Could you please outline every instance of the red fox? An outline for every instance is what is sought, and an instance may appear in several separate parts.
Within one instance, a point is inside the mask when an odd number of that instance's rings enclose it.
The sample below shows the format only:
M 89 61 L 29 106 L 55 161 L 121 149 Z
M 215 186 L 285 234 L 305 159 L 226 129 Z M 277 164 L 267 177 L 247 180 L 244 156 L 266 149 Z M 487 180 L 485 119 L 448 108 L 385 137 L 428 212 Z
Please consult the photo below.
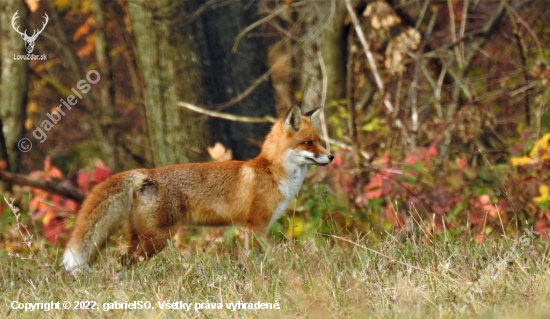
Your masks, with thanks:
M 63 256 L 64 268 L 74 274 L 90 270 L 89 265 L 112 233 L 126 222 L 129 230 L 128 259 L 133 262 L 151 257 L 164 248 L 178 224 L 213 226 L 245 225 L 245 247 L 249 249 L 249 236 L 265 234 L 270 226 L 280 217 L 301 186 L 307 170 L 307 164 L 327 166 L 335 157 L 321 146 L 320 138 L 313 124 L 318 118 L 316 109 L 303 115 L 297 106 L 290 109 L 285 117 L 276 122 L 267 136 L 258 157 L 247 161 L 232 161 L 180 164 L 153 169 L 136 169 L 116 174 L 96 186 L 84 201 L 76 219 L 75 226 Z

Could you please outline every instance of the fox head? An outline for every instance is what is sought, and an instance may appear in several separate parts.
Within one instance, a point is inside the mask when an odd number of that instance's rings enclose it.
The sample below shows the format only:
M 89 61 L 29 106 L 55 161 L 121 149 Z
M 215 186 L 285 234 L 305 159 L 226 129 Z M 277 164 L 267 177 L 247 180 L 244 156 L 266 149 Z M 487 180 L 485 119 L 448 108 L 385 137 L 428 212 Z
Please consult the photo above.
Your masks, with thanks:
M 319 120 L 320 109 L 316 109 L 307 113 L 303 116 L 299 108 L 295 106 L 289 110 L 284 118 L 279 120 L 273 127 L 266 140 L 263 146 L 261 155 L 273 161 L 281 161 L 285 164 L 294 164 L 300 166 L 311 164 L 324 166 L 330 163 L 334 158 L 321 144 L 320 138 L 315 126 Z

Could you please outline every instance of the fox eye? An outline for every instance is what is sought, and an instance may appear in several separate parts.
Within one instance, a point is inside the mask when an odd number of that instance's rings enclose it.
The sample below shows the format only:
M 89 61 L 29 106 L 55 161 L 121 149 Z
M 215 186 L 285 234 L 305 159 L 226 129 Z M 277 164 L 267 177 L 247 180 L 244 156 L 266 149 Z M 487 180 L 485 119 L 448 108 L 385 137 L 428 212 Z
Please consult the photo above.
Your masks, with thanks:
M 308 140 L 309 141 L 305 141 L 304 144 L 308 146 L 312 146 L 313 144 L 313 142 Z

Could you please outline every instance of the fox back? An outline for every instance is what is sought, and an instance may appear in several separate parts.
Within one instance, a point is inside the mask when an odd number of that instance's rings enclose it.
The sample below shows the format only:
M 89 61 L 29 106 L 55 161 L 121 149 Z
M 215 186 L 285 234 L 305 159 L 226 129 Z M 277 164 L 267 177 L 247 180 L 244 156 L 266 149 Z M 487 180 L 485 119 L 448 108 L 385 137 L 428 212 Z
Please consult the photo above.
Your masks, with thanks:
M 259 156 L 247 161 L 226 161 L 222 162 L 179 164 L 153 169 L 140 169 L 123 172 L 115 175 L 95 187 L 84 202 L 77 216 L 75 226 L 63 257 L 64 267 L 74 274 L 85 269 L 115 230 L 125 223 L 129 233 L 128 260 L 133 261 L 149 258 L 164 248 L 179 224 L 209 226 L 244 225 L 250 234 L 265 234 L 267 230 L 283 213 L 303 182 L 308 164 L 327 165 L 334 158 L 321 144 L 319 136 L 312 122 L 316 120 L 316 114 L 301 115 L 299 108 L 293 107 L 284 118 L 276 122 L 265 140 Z M 248 250 L 248 235 L 244 240 Z

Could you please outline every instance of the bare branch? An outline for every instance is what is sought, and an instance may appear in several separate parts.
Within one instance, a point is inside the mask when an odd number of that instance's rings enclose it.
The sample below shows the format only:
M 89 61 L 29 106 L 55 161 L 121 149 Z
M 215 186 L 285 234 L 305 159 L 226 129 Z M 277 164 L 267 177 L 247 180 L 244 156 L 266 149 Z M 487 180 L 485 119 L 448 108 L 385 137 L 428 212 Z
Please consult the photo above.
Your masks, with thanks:
M 451 0 L 447 0 L 448 9 L 449 13 L 449 17 L 450 21 L 449 26 L 452 40 L 456 42 L 459 37 L 457 36 L 456 27 L 456 18 L 455 18 L 453 5 Z M 459 68 L 463 68 L 464 59 L 462 55 L 461 57 L 460 51 L 458 47 L 454 47 L 455 54 L 456 60 L 459 66 Z
M 377 85 L 383 96 L 385 92 L 384 84 L 378 71 L 378 68 L 375 61 L 369 45 L 363 32 L 360 23 L 356 14 L 351 4 L 350 0 L 345 0 L 346 5 L 356 32 L 360 41 L 364 48 L 367 60 L 371 69 Z M 391 110 L 393 113 L 393 106 L 390 106 Z
M 418 118 L 417 98 L 418 92 L 418 87 L 419 75 L 422 63 L 422 55 L 426 44 L 433 30 L 438 12 L 437 8 L 432 14 L 427 30 L 421 43 L 418 49 L 418 52 L 416 56 L 416 60 L 413 81 L 410 87 L 409 102 L 411 106 L 411 112 L 412 129 L 415 133 L 419 129 Z
M 346 5 L 356 32 L 361 43 L 365 51 L 366 57 L 379 90 L 382 96 L 384 104 L 386 107 L 389 113 L 393 113 L 395 109 L 388 95 L 386 94 L 384 84 L 378 71 L 378 69 L 369 45 L 363 32 L 358 18 L 351 4 L 350 0 L 345 0 Z M 412 140 L 407 132 L 405 127 L 402 122 L 399 118 L 395 118 L 394 122 L 396 126 L 400 129 L 410 145 L 414 147 L 414 141 Z
M 219 112 L 205 109 L 186 102 L 177 102 L 177 105 L 188 109 L 198 113 L 206 115 L 211 117 L 223 119 L 236 122 L 249 123 L 275 123 L 276 121 L 275 117 L 267 116 L 258 118 L 252 117 L 241 116 Z
M 241 40 L 244 36 L 246 34 L 255 28 L 277 16 L 287 10 L 289 7 L 285 5 L 281 8 L 277 10 L 265 17 L 253 23 L 240 32 L 235 39 L 235 41 L 231 51 L 234 54 L 237 50 Z
M 178 102 L 177 105 L 188 109 L 198 113 L 206 115 L 212 117 L 233 121 L 247 123 L 274 123 L 278 120 L 270 116 L 267 116 L 258 118 L 242 116 L 235 115 L 223 113 L 215 111 L 209 110 L 184 102 Z M 354 150 L 353 147 L 343 142 L 332 139 L 328 137 L 322 137 L 328 142 L 335 145 L 340 148 L 348 150 Z M 366 152 L 358 149 L 359 154 L 366 159 L 370 160 L 371 156 Z
M 527 54 L 525 48 L 526 47 L 521 35 L 518 25 L 514 19 L 510 19 L 514 28 L 513 32 L 516 40 L 517 49 L 519 53 L 520 60 L 522 68 L 523 79 L 525 86 L 529 87 L 529 77 L 527 67 Z M 524 110 L 527 127 L 530 125 L 530 95 L 529 88 L 524 96 Z M 513 16 L 512 10 L 508 5 L 507 7 L 508 15 Z
M 0 170 L 0 179 L 9 183 L 28 186 L 44 190 L 48 192 L 57 194 L 64 197 L 71 199 L 81 204 L 85 198 L 85 195 L 79 190 L 75 188 L 69 187 L 58 182 L 37 179 L 33 178 L 20 174 L 10 173 L 4 170 Z
M 519 14 L 508 2 L 504 2 L 504 4 L 508 13 L 514 16 L 524 27 L 531 35 L 533 39 L 537 45 L 539 54 L 539 59 L 546 63 L 547 62 L 544 54 L 542 53 L 546 51 L 544 51 L 542 46 L 535 32 L 531 29 L 529 25 Z
M 318 57 L 322 75 L 323 88 L 322 92 L 321 101 L 321 109 L 320 118 L 323 137 L 327 143 L 326 148 L 330 150 L 330 144 L 328 136 L 328 132 L 326 124 L 326 120 L 324 112 L 328 87 L 328 81 L 326 68 L 321 51 L 318 51 Z

